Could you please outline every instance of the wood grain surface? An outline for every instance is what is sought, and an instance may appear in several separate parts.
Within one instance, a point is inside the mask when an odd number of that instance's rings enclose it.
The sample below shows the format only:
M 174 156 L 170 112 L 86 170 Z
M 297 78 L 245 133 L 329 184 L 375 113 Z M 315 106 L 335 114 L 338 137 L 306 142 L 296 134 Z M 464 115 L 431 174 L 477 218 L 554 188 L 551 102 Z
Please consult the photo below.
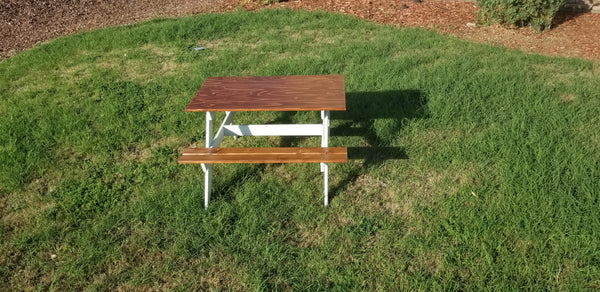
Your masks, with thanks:
M 343 163 L 348 161 L 346 147 L 274 147 L 272 148 L 187 148 L 179 160 L 179 164 L 193 164 L 204 163 L 208 164 L 217 163 L 299 163 L 336 162 Z
M 295 111 L 318 110 L 345 110 L 345 88 L 343 75 L 311 75 L 307 76 L 277 76 L 255 77 L 208 77 L 187 107 L 186 112 L 219 111 Z

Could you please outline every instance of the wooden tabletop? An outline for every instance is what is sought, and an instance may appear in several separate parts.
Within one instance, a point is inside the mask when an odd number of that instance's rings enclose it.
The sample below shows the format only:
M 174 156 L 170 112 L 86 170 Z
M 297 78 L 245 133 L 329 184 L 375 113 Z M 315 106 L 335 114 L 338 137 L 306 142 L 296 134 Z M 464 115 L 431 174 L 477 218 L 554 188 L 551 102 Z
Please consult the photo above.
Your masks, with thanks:
M 312 75 L 308 76 L 279 76 L 257 77 L 209 77 L 198 91 L 185 110 L 187 112 L 226 111 L 272 111 L 345 110 L 345 88 L 343 75 Z

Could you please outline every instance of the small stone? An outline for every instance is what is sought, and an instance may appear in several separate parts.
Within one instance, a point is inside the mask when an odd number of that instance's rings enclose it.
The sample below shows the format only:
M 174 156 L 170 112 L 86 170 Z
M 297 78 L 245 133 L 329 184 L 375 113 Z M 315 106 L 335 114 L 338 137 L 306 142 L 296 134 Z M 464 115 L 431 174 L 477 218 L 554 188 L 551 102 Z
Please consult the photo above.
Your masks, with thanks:
M 472 28 L 476 28 L 478 26 L 474 23 L 470 22 L 466 24 L 467 26 Z
M 57 256 L 56 254 L 52 254 L 51 257 L 52 260 L 55 260 Z

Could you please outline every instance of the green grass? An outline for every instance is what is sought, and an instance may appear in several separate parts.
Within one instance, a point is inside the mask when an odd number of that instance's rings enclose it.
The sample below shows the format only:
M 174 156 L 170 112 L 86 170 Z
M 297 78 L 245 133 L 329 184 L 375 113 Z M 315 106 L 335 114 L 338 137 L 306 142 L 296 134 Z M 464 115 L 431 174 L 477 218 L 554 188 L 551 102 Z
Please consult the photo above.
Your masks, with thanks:
M 268 10 L 256 13 L 242 12 L 153 21 L 124 27 L 110 28 L 59 39 L 1 62 L 0 73 L 0 290 L 102 290 L 158 288 L 168 290 L 208 289 L 255 290 L 393 290 L 402 289 L 495 290 L 591 290 L 600 288 L 600 94 L 600 67 L 597 62 L 541 56 L 465 42 L 420 29 L 397 29 L 334 14 Z M 216 165 L 210 209 L 203 210 L 203 180 L 200 166 L 176 165 L 183 147 L 203 142 L 204 115 L 183 112 L 186 105 L 207 76 L 286 75 L 296 74 L 345 74 L 348 111 L 332 113 L 332 146 L 348 146 L 350 162 L 330 166 L 331 204 L 326 208 L 322 206 L 322 177 L 317 164 Z M 318 113 L 239 113 L 237 122 L 319 122 Z M 226 146 L 318 146 L 314 138 L 244 138 L 224 141 Z

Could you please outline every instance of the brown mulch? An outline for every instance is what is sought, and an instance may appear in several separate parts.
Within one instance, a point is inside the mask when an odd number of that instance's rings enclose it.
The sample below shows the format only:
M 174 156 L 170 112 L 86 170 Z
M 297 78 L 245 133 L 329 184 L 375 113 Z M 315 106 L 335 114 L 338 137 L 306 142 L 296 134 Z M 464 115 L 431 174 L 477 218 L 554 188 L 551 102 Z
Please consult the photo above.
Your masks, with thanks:
M 386 24 L 405 27 L 416 26 L 434 30 L 464 39 L 549 55 L 572 56 L 595 60 L 600 60 L 600 13 L 562 13 L 558 16 L 553 29 L 540 34 L 530 28 L 511 29 L 498 26 L 474 26 L 477 8 L 471 1 L 425 0 L 419 1 L 411 0 L 290 0 L 269 6 L 295 9 L 320 10 L 344 13 Z M 231 11 L 241 7 L 248 10 L 255 10 L 265 8 L 256 0 L 130 0 L 126 1 L 118 0 L 0 0 L 0 60 L 45 41 L 80 31 L 109 26 L 133 23 L 158 17 L 175 17 L 202 13 Z

